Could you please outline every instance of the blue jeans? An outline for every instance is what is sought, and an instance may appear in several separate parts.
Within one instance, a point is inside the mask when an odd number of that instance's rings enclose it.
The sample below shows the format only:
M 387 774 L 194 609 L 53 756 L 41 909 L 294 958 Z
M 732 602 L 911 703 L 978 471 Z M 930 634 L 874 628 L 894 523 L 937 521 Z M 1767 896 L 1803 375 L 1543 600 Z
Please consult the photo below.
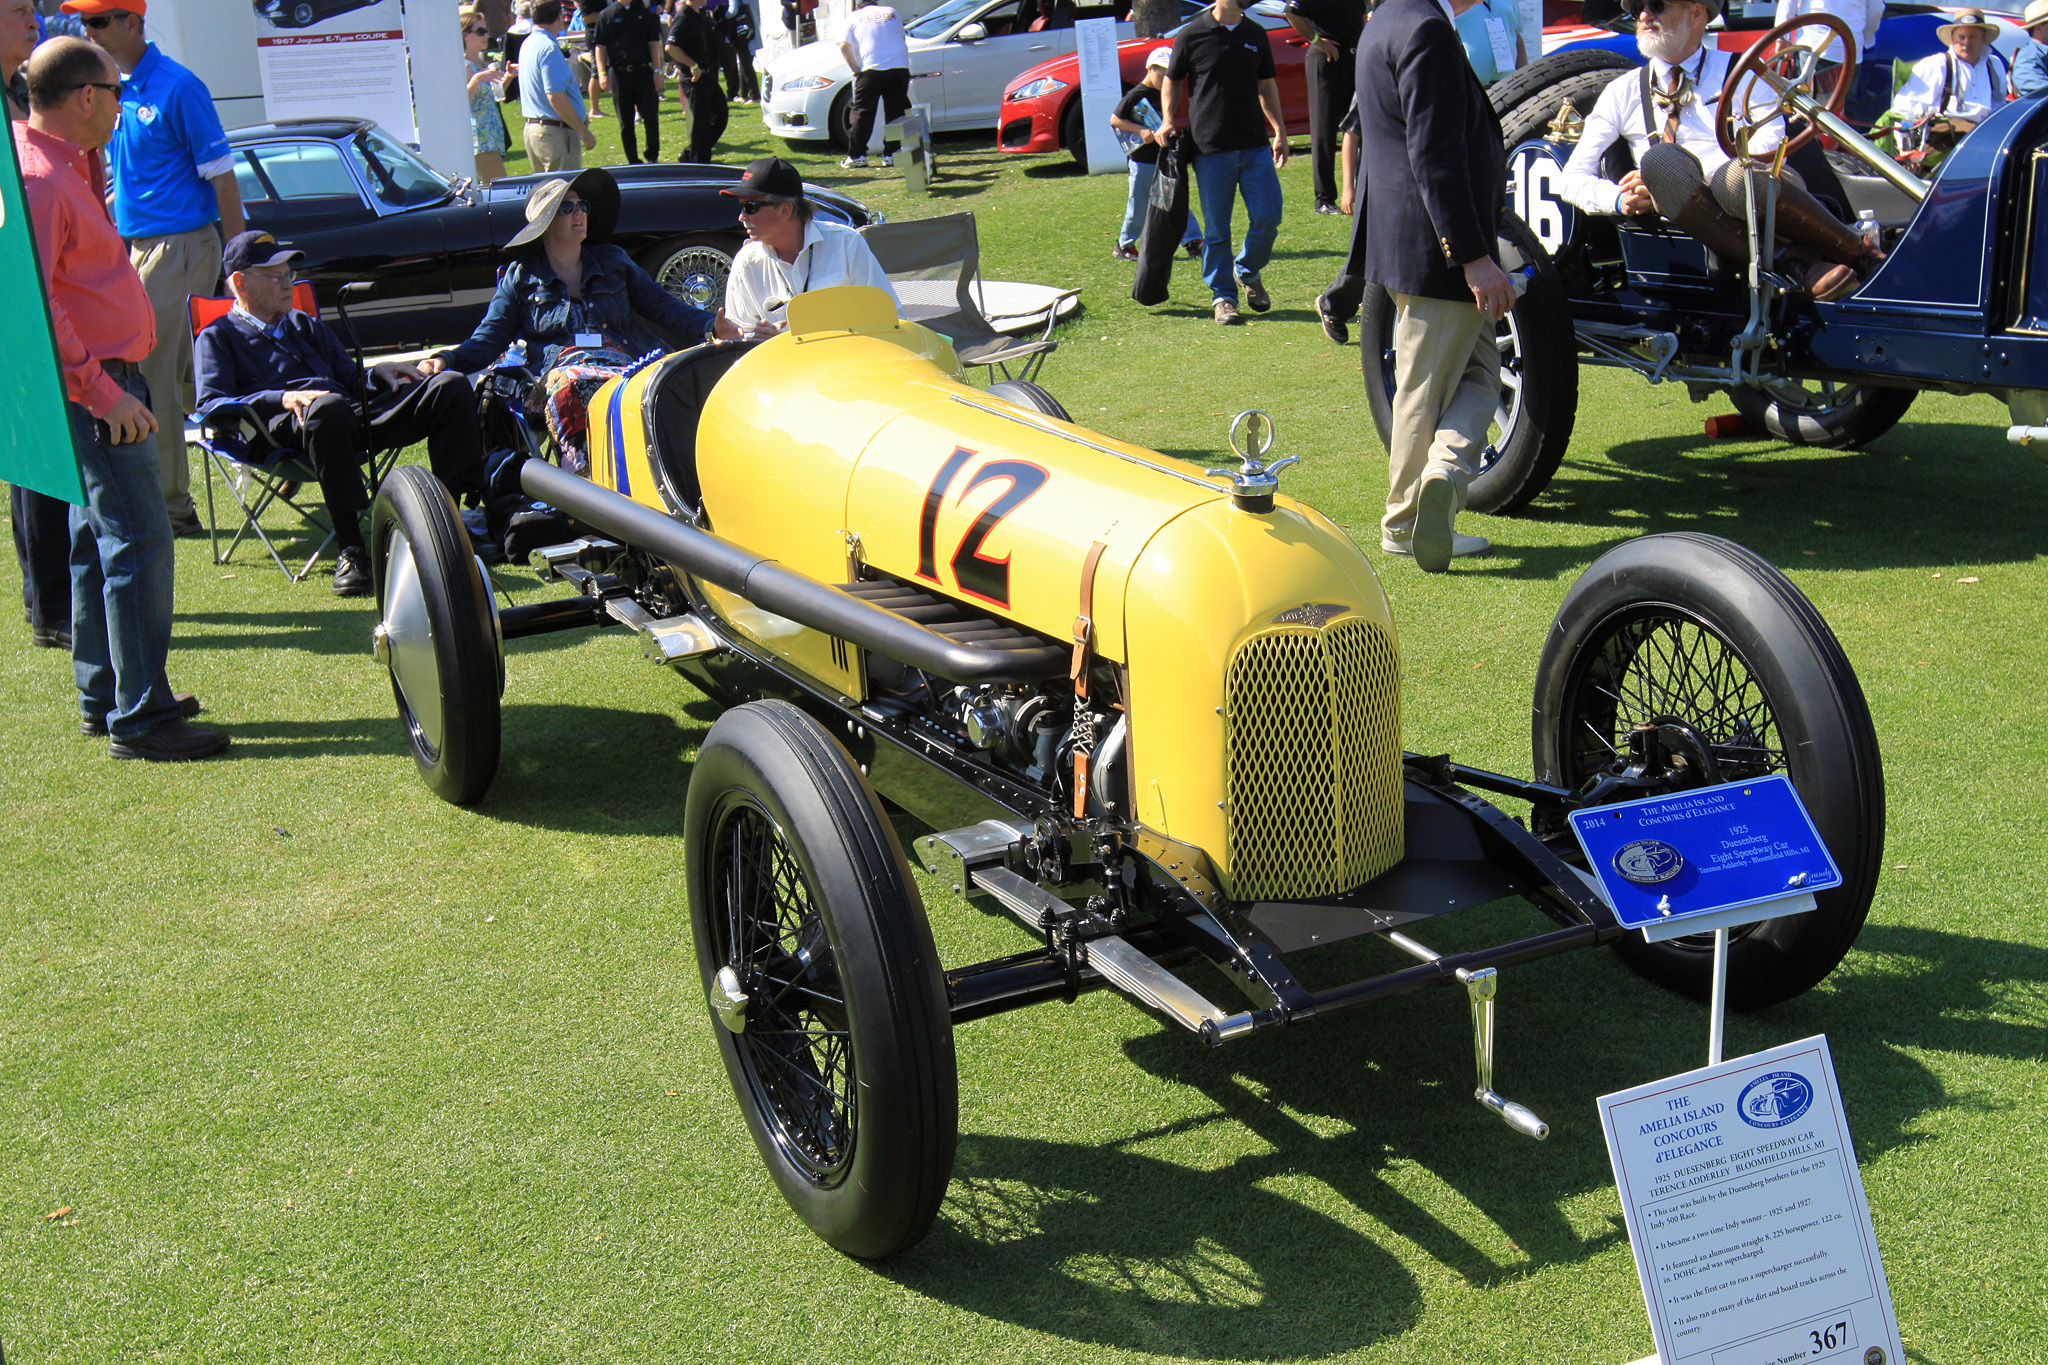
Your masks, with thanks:
M 1128 163 L 1129 189 L 1126 211 L 1118 234 L 1118 246 L 1135 248 L 1139 242 L 1146 214 L 1149 196 L 1157 174 L 1157 162 L 1141 162 L 1133 160 Z M 1201 222 L 1191 203 L 1183 243 L 1192 243 L 1201 240 Z
M 1281 191 L 1270 148 L 1263 146 L 1241 150 L 1197 155 L 1192 165 L 1199 192 L 1200 213 L 1208 228 L 1203 238 L 1202 273 L 1214 298 L 1236 300 L 1239 280 L 1257 281 L 1270 258 L 1282 217 Z M 1242 194 L 1248 219 L 1244 243 L 1233 264 L 1230 241 L 1234 199 Z
M 70 510 L 74 672 L 84 719 L 104 719 L 114 740 L 130 740 L 179 715 L 179 704 L 167 680 L 166 665 L 172 627 L 174 540 L 159 481 L 156 447 L 152 436 L 119 446 L 106 441 L 103 425 L 76 403 L 67 404 L 87 502 Z M 131 370 L 112 377 L 148 411 L 149 394 L 140 374 Z

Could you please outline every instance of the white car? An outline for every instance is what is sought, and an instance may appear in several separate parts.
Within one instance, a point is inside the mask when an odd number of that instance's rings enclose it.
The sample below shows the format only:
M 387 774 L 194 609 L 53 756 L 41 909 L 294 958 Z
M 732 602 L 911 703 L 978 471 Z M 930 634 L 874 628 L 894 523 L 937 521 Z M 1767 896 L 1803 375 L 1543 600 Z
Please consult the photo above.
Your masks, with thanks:
M 911 64 L 910 101 L 930 107 L 932 130 L 987 130 L 995 125 L 1005 85 L 1026 68 L 1076 50 L 1072 27 L 1014 33 L 1021 0 L 950 0 L 906 25 Z M 762 115 L 767 132 L 792 141 L 829 139 L 834 146 L 845 149 L 850 131 L 852 74 L 834 42 L 815 42 L 779 56 L 762 76 Z M 1130 0 L 1079 8 L 1078 18 L 1115 18 L 1118 42 L 1134 39 L 1137 30 L 1129 18 Z M 1182 0 L 1187 11 L 1200 7 L 1196 0 Z

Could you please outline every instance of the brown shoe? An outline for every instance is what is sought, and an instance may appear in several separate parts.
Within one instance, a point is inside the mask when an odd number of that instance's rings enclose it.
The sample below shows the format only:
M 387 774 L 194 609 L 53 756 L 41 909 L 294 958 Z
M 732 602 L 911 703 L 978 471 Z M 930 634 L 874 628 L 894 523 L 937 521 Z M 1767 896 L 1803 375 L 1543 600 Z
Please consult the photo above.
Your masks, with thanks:
M 1849 266 L 1820 262 L 1804 267 L 1804 282 L 1807 290 L 1817 301 L 1834 302 L 1847 297 L 1861 285 L 1854 271 Z

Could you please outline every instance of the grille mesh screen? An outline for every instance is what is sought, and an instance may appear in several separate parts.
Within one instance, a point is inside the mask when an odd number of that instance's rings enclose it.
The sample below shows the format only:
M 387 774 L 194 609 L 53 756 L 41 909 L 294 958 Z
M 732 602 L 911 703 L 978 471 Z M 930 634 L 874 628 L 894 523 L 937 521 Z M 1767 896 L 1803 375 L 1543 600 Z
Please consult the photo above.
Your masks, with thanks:
M 1349 618 L 1323 630 L 1279 629 L 1254 637 L 1240 647 L 1229 666 L 1225 704 L 1228 892 L 1235 901 L 1317 897 L 1351 889 L 1395 865 L 1403 851 L 1402 796 L 1398 669 L 1394 648 L 1372 622 Z

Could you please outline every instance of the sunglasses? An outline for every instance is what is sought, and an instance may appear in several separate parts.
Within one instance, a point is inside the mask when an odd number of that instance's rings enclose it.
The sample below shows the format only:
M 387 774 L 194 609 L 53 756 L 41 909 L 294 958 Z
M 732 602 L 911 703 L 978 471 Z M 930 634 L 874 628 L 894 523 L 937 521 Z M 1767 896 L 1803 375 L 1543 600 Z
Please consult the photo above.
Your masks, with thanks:
M 89 16 L 84 17 L 81 21 L 84 26 L 96 31 L 104 29 L 114 23 L 117 18 L 129 17 L 124 13 L 108 13 Z
M 474 27 L 463 29 L 464 35 L 479 36 L 489 36 L 489 31 L 487 27 Z
M 1643 0 L 1635 12 L 1639 14 L 1646 13 L 1655 16 L 1660 16 L 1675 4 L 1682 3 L 1700 3 L 1700 0 Z
M 91 88 L 109 92 L 118 98 L 122 92 L 122 87 L 118 84 L 99 82 L 82 82 L 68 88 L 73 90 Z
M 566 199 L 560 204 L 559 213 L 573 215 L 588 215 L 590 208 L 588 204 L 579 200 Z
M 767 200 L 750 200 L 741 202 L 738 209 L 739 214 L 743 216 L 752 216 L 772 206 Z

